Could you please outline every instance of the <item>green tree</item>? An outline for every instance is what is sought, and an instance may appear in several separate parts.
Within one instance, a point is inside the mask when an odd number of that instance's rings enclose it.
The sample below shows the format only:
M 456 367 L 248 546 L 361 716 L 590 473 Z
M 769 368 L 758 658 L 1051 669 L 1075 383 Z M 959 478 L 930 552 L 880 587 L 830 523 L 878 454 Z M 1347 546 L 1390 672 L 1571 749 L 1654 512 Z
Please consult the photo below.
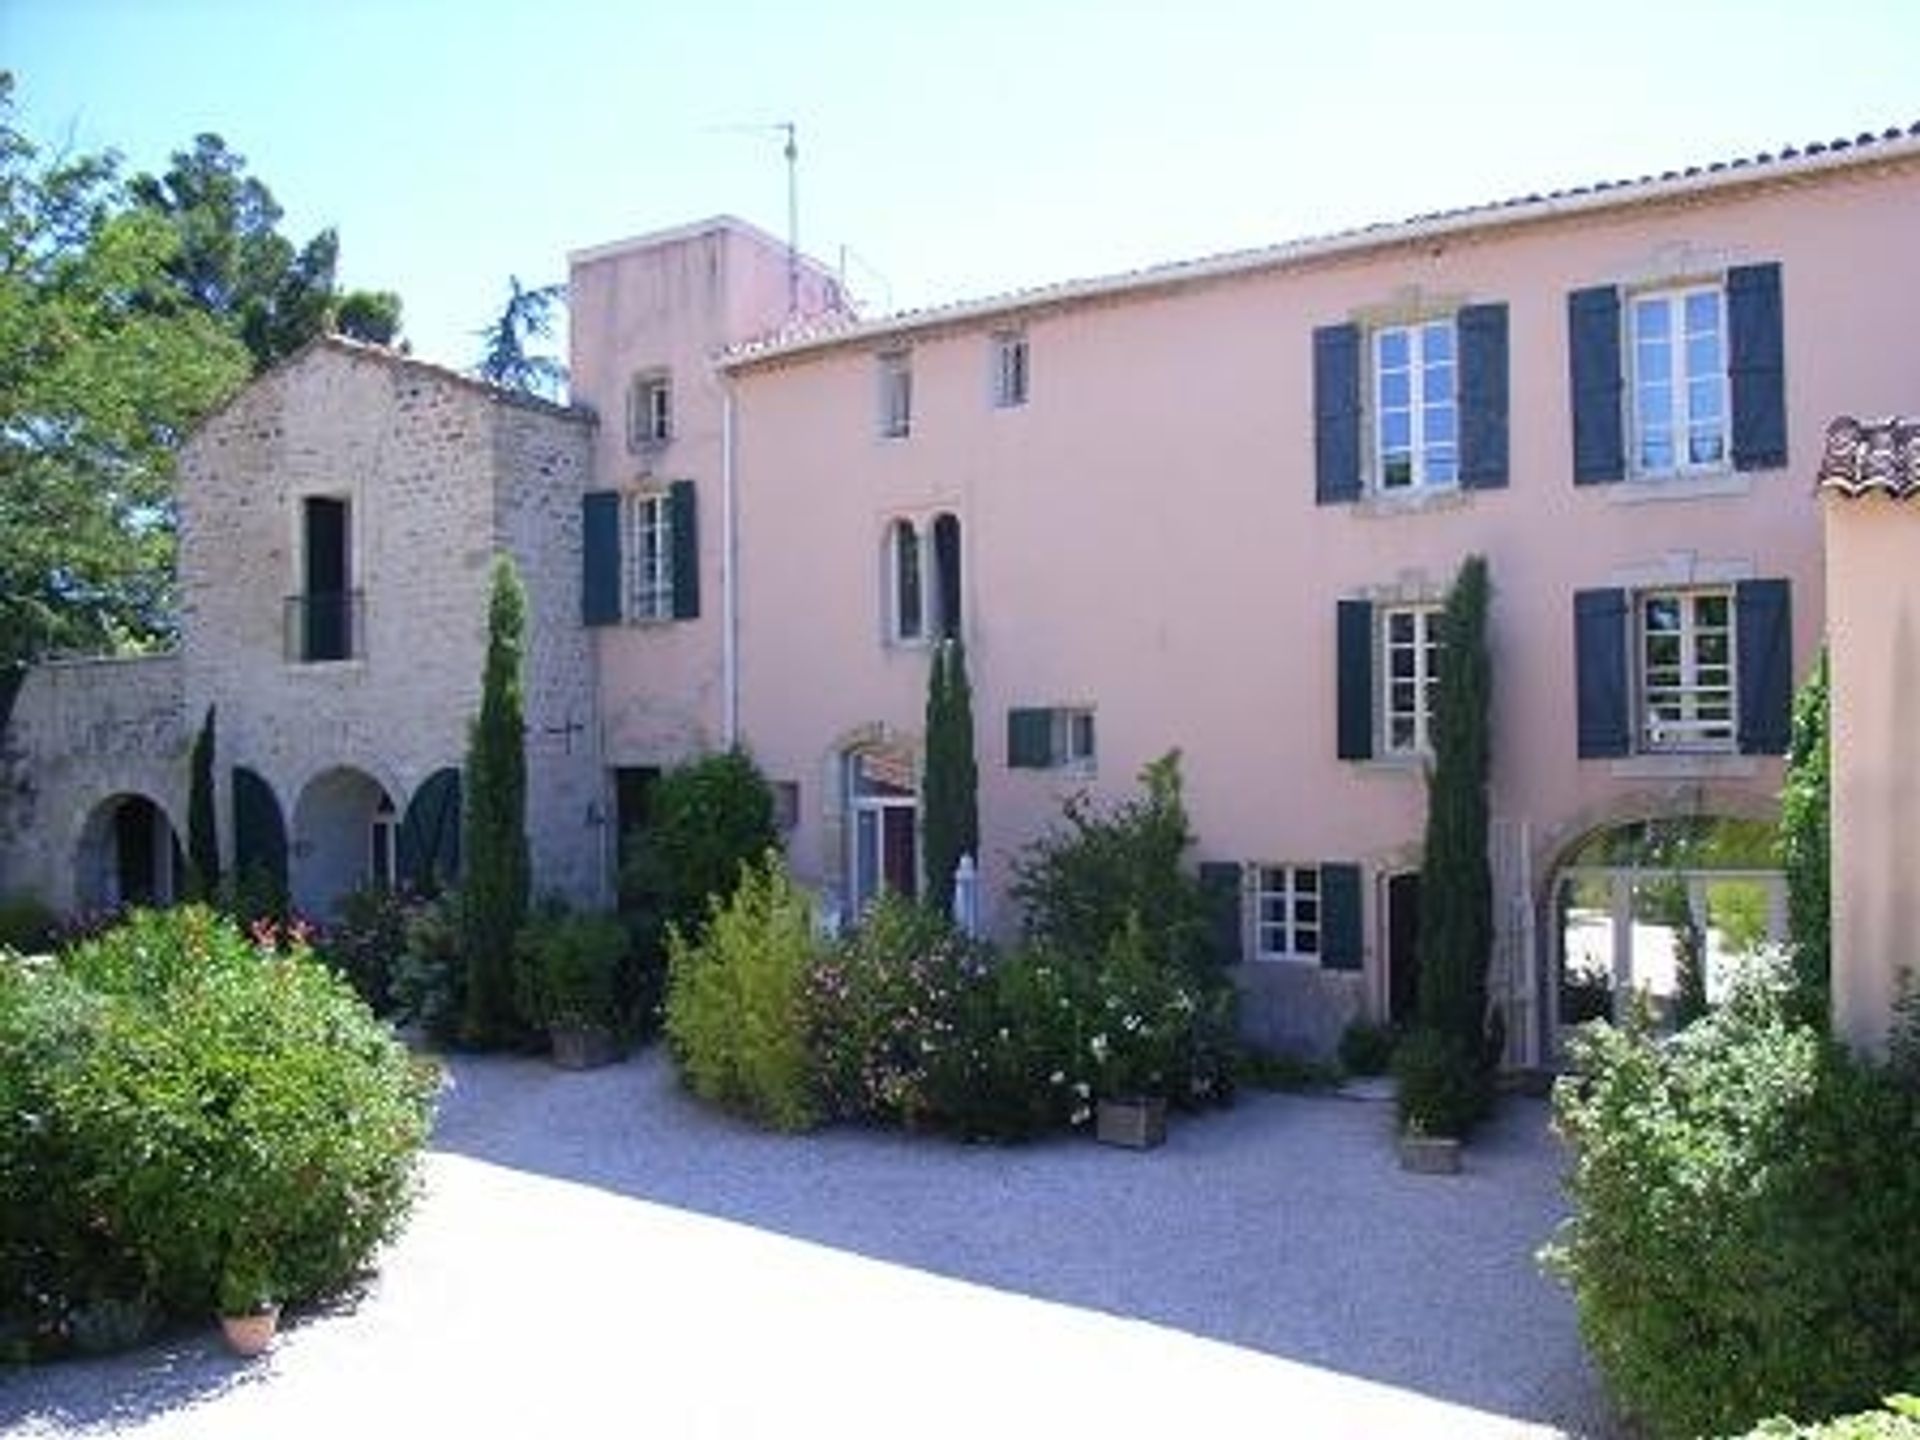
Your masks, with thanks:
M 963 642 L 954 637 L 937 645 L 930 664 L 925 719 L 925 753 L 922 786 L 922 822 L 929 905 L 944 915 L 951 912 L 955 869 L 964 855 L 979 856 L 978 784 L 971 693 Z
M 509 297 L 497 318 L 480 332 L 484 352 L 473 373 L 492 384 L 549 399 L 558 399 L 568 378 L 565 367 L 552 357 L 530 352 L 529 342 L 551 338 L 555 310 L 565 303 L 566 287 L 559 283 L 528 290 L 516 277 L 509 276 Z
M 1831 953 L 1830 846 L 1830 707 L 1828 661 L 1825 650 L 1796 698 L 1781 805 L 1779 859 L 1786 874 L 1789 924 L 1796 982 L 1795 1012 L 1804 1020 L 1824 1027 L 1828 1024 Z
M 512 561 L 503 555 L 495 559 L 490 592 L 488 640 L 480 711 L 471 731 L 467 757 L 462 846 L 465 876 L 460 896 L 461 947 L 466 969 L 465 1002 L 459 1038 L 477 1048 L 502 1044 L 514 1038 L 519 1028 L 514 1012 L 514 945 L 527 913 L 530 885 L 530 864 L 526 825 L 526 773 L 523 706 L 525 595 Z
M 740 881 L 743 869 L 781 846 L 771 789 L 750 755 L 739 748 L 700 757 L 667 771 L 653 789 L 648 826 L 621 838 L 630 849 L 620 877 L 624 906 L 638 915 L 640 938 L 649 947 L 663 942 L 667 927 L 676 927 L 692 940 L 709 918 L 713 904 L 726 904 Z
M 188 826 L 188 891 L 190 900 L 206 901 L 219 893 L 221 870 L 215 814 L 214 765 L 216 738 L 216 713 L 214 705 L 209 705 L 191 751 Z
M 114 651 L 151 647 L 172 633 L 172 451 L 183 433 L 245 380 L 247 351 L 183 291 L 172 270 L 180 253 L 179 233 L 149 209 L 125 206 L 113 155 L 45 159 L 12 125 L 12 78 L 0 71 L 0 672 L 58 650 Z
M 1442 612 L 1432 731 L 1434 755 L 1429 777 L 1420 905 L 1418 1027 L 1439 1037 L 1450 1064 L 1478 1069 L 1487 1064 L 1487 973 L 1492 941 L 1492 882 L 1488 855 L 1491 669 L 1485 634 L 1489 588 L 1485 558 L 1475 555 L 1463 562 Z
M 399 295 L 388 291 L 352 291 L 340 297 L 332 312 L 331 327 L 334 332 L 351 339 L 377 345 L 393 345 L 400 331 L 402 306 Z

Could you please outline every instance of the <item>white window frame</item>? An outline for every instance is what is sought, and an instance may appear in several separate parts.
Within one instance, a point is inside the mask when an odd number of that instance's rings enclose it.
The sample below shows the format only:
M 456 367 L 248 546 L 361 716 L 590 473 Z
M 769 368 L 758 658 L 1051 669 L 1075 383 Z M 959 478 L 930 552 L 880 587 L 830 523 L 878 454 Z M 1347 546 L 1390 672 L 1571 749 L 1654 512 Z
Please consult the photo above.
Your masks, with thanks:
M 622 592 L 626 618 L 632 621 L 662 621 L 674 618 L 673 523 L 670 491 L 661 490 L 629 492 L 625 507 L 627 572 Z
M 671 377 L 667 371 L 648 371 L 636 375 L 631 383 L 628 402 L 628 449 L 635 453 L 646 453 L 659 449 L 673 438 Z
M 1020 408 L 1028 403 L 1030 391 L 1030 354 L 1026 333 L 1020 329 L 996 332 L 992 338 L 993 366 L 993 399 L 995 408 L 1004 409 Z
M 884 439 L 906 439 L 912 434 L 912 377 L 911 352 L 905 349 L 881 352 L 877 358 L 878 401 L 879 406 L 878 425 L 880 437 Z
M 1381 718 L 1380 752 L 1394 757 L 1420 757 L 1432 754 L 1432 725 L 1438 677 L 1440 606 L 1436 604 L 1399 604 L 1379 606 L 1379 632 L 1376 640 L 1378 705 L 1377 712 Z M 1396 619 L 1410 620 L 1413 632 L 1411 641 L 1395 637 Z M 1400 675 L 1395 664 L 1404 656 L 1409 661 L 1409 674 Z M 1405 686 L 1411 686 L 1411 705 L 1406 704 Z
M 846 868 L 849 915 L 857 918 L 876 899 L 885 883 L 888 832 L 894 827 L 906 824 L 913 833 L 915 898 L 925 890 L 924 857 L 919 829 L 920 807 L 917 778 L 911 794 L 885 795 L 862 794 L 857 778 L 862 760 L 874 756 L 889 758 L 911 768 L 908 759 L 889 750 L 854 749 L 845 753 L 842 778 L 846 807 Z M 863 838 L 870 829 L 872 842 L 871 867 L 864 863 Z
M 1731 587 L 1649 589 L 1635 595 L 1634 630 L 1639 723 L 1635 740 L 1644 753 L 1727 753 L 1737 749 L 1739 672 L 1735 594 Z M 1648 622 L 1653 605 L 1672 602 L 1679 604 L 1677 629 L 1656 634 Z M 1719 601 L 1725 619 L 1718 625 L 1706 624 L 1699 610 L 1705 601 Z M 1655 638 L 1674 639 L 1675 660 L 1656 662 L 1653 652 Z M 1710 656 L 1715 647 L 1721 649 L 1725 662 L 1715 662 Z
M 1630 443 L 1634 474 L 1648 476 L 1726 473 L 1731 467 L 1731 389 L 1728 372 L 1729 328 L 1724 284 L 1713 282 L 1629 293 L 1626 299 L 1627 347 L 1631 379 L 1630 402 Z M 1689 302 L 1698 297 L 1712 297 L 1717 363 L 1697 370 L 1690 364 Z M 1654 463 L 1646 454 L 1653 421 L 1665 429 L 1670 463 Z M 1664 313 L 1667 331 L 1664 338 L 1642 336 L 1643 316 L 1657 310 Z M 1696 387 L 1702 387 L 1709 408 L 1717 407 L 1717 423 L 1709 415 L 1696 421 Z M 1649 387 L 1663 383 L 1667 393 L 1663 413 L 1654 413 Z M 1663 354 L 1667 374 L 1663 382 L 1651 377 L 1649 361 L 1654 354 Z M 1695 436 L 1709 437 L 1713 453 L 1697 460 L 1694 455 Z
M 1324 898 L 1321 886 L 1320 866 L 1281 862 L 1260 862 L 1248 867 L 1248 899 L 1250 903 L 1251 955 L 1260 962 L 1321 965 L 1324 945 Z
M 1410 494 L 1459 488 L 1460 451 L 1459 388 L 1459 336 L 1453 315 L 1375 327 L 1371 334 L 1371 394 L 1374 486 L 1382 494 Z M 1388 417 L 1403 413 L 1407 416 L 1408 438 L 1404 453 L 1406 469 L 1403 478 L 1389 478 Z M 1396 336 L 1406 339 L 1407 358 L 1405 366 L 1388 366 L 1383 355 L 1389 341 Z M 1389 406 L 1386 395 L 1388 376 L 1405 373 L 1406 402 Z M 1428 352 L 1442 332 L 1446 337 L 1446 356 L 1428 359 Z M 1451 437 L 1443 438 L 1428 432 L 1451 427 Z M 1443 389 L 1443 394 L 1429 395 L 1430 384 Z M 1440 414 L 1447 416 L 1446 427 L 1437 424 Z M 1444 380 L 1434 378 L 1444 366 Z
M 1091 773 L 1097 768 L 1097 736 L 1096 713 L 1094 706 L 1062 706 L 1051 709 L 1051 727 L 1050 750 L 1053 757 L 1053 768 Z

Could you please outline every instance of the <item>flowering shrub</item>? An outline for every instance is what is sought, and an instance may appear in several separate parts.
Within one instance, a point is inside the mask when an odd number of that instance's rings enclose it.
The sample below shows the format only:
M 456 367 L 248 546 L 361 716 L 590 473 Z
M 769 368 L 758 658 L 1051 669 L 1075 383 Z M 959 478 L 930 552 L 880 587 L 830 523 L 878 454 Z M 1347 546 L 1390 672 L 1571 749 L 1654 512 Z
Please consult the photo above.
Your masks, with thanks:
M 320 960 L 346 979 L 374 1012 L 383 1015 L 393 1011 L 392 977 L 406 944 L 406 927 L 410 906 L 406 896 L 386 885 L 367 885 L 347 895 L 340 906 L 340 919 L 308 938 Z
M 298 941 L 277 931 L 258 942 L 202 907 L 135 913 L 120 927 L 50 959 L 31 962 L 0 956 L 0 1280 L 0 1329 L 23 1327 L 46 1349 L 98 1337 L 103 1316 L 123 1339 L 138 1338 L 140 1316 L 204 1315 L 213 1311 L 229 1268 L 244 1265 L 278 1300 L 297 1304 L 337 1293 L 363 1271 L 378 1246 L 398 1232 L 412 1202 L 416 1159 L 427 1135 L 434 1086 L 352 993 Z

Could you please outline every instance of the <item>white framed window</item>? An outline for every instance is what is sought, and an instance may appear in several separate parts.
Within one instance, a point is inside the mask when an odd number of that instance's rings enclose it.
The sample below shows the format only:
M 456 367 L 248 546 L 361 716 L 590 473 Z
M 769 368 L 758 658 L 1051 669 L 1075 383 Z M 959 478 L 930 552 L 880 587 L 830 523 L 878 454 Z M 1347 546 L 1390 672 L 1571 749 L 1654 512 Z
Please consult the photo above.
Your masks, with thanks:
M 661 492 L 639 492 L 628 496 L 629 568 L 627 587 L 627 618 L 639 620 L 662 620 L 672 618 L 674 597 L 672 509 L 669 493 Z
M 898 517 L 887 521 L 883 548 L 884 630 L 888 644 L 913 645 L 959 636 L 962 616 L 960 520 L 952 513 L 943 511 L 931 516 Z
M 1004 409 L 1024 406 L 1028 402 L 1029 386 L 1029 350 L 1026 335 L 1021 331 L 1003 331 L 992 336 L 993 372 L 993 394 L 995 407 Z
M 1018 708 L 1008 711 L 1008 761 L 1010 768 L 1093 772 L 1097 762 L 1097 733 L 1094 707 L 1090 706 L 1059 706 L 1044 708 Z
M 1380 613 L 1379 655 L 1382 673 L 1380 682 L 1383 752 L 1391 755 L 1412 756 L 1431 754 L 1431 730 L 1438 679 L 1440 608 L 1432 605 L 1385 606 Z
M 1726 468 L 1730 456 L 1725 294 L 1716 283 L 1633 295 L 1628 305 L 1632 375 L 1632 451 L 1636 473 L 1658 475 Z
M 1279 864 L 1253 866 L 1254 934 L 1254 956 L 1261 961 L 1296 961 L 1320 963 L 1323 931 L 1319 866 Z
M 1097 755 L 1095 713 L 1091 707 L 1064 707 L 1054 709 L 1052 746 L 1056 767 L 1090 770 L 1095 766 Z
M 912 414 L 912 377 L 910 353 L 903 350 L 881 353 L 877 362 L 879 413 L 879 433 L 884 438 L 907 438 L 911 432 Z
M 924 543 L 920 529 L 910 519 L 897 519 L 888 526 L 889 618 L 889 636 L 895 643 L 913 643 L 926 639 L 926 613 L 924 578 Z
M 636 375 L 629 390 L 628 405 L 628 427 L 629 449 L 636 453 L 645 453 L 665 445 L 673 436 L 671 378 L 665 371 L 652 371 Z
M 847 829 L 850 914 L 859 916 L 885 888 L 913 900 L 919 893 L 918 791 L 912 756 L 903 751 L 885 747 L 854 750 L 845 756 L 846 795 L 850 821 Z
M 1376 329 L 1372 335 L 1374 430 L 1377 487 L 1386 493 L 1456 486 L 1459 474 L 1456 327 L 1449 318 Z
M 1637 597 L 1637 616 L 1640 708 L 1642 717 L 1640 744 L 1648 751 L 1713 751 L 1734 749 L 1737 735 L 1734 596 L 1728 588 L 1645 592 Z

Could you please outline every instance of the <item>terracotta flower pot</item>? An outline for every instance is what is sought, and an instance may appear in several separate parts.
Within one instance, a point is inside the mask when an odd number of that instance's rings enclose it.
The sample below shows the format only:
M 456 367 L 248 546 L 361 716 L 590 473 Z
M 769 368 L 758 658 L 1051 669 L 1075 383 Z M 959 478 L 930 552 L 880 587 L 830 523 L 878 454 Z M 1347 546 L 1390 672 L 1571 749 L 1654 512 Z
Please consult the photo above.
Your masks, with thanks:
M 263 1353 L 271 1344 L 276 1334 L 280 1307 L 274 1306 L 262 1311 L 241 1315 L 226 1315 L 221 1317 L 221 1324 L 226 1343 L 234 1353 L 244 1358 L 253 1358 Z
M 1101 1142 L 1127 1148 L 1148 1149 L 1162 1144 L 1166 1136 L 1166 1101 L 1159 1097 L 1127 1099 L 1102 1099 L 1096 1105 L 1096 1136 Z

